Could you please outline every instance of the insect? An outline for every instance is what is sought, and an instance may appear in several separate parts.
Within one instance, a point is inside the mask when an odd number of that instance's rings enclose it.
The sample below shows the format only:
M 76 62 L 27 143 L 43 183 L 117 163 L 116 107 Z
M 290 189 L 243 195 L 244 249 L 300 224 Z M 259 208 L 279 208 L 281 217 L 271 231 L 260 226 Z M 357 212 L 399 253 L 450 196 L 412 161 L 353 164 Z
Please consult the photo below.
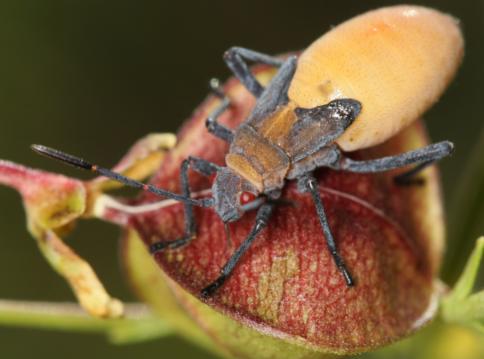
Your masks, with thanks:
M 244 241 L 222 268 L 219 276 L 199 292 L 203 298 L 211 296 L 223 285 L 252 243 L 268 224 L 287 181 L 297 180 L 299 190 L 311 195 L 322 229 L 322 234 L 335 265 L 349 287 L 355 285 L 355 280 L 339 252 L 325 213 L 324 204 L 318 192 L 314 171 L 320 168 L 365 173 L 381 172 L 408 166 L 412 167 L 395 177 L 396 184 L 409 183 L 416 174 L 432 163 L 449 155 L 453 149 L 453 144 L 447 140 L 408 152 L 371 160 L 358 161 L 350 158 L 344 153 L 381 143 L 415 119 L 437 99 L 457 66 L 462 45 L 458 28 L 451 17 L 426 8 L 403 6 L 383 9 L 360 16 L 337 27 L 311 45 L 299 56 L 275 57 L 241 47 L 232 47 L 223 55 L 227 66 L 257 101 L 248 118 L 237 129 L 230 129 L 217 121 L 232 103 L 215 80 L 211 82 L 213 92 L 222 102 L 207 118 L 206 125 L 209 132 L 230 144 L 223 167 L 200 158 L 189 157 L 183 161 L 180 172 L 182 193 L 174 193 L 129 178 L 66 153 L 40 145 L 31 146 L 36 152 L 80 168 L 92 171 L 131 186 L 184 203 L 185 219 L 185 233 L 181 238 L 152 244 L 149 252 L 154 253 L 187 245 L 196 238 L 196 223 L 192 207 L 197 206 L 213 209 L 224 223 L 236 222 L 248 210 L 257 210 L 254 225 Z M 192 199 L 189 183 L 189 169 L 206 176 L 215 176 L 210 198 Z M 249 62 L 275 67 L 278 71 L 265 87 L 260 83 L 249 67 Z M 256 196 L 254 201 L 242 205 L 241 195 L 248 192 Z M 437 46 L 427 47 L 428 41 L 441 41 Z M 416 72 L 415 79 L 408 75 L 409 70 Z M 400 41 L 398 47 L 389 41 Z M 444 29 L 453 31 L 450 37 Z M 439 66 L 434 66 L 432 62 L 440 61 Z M 353 50 L 347 54 L 345 47 Z

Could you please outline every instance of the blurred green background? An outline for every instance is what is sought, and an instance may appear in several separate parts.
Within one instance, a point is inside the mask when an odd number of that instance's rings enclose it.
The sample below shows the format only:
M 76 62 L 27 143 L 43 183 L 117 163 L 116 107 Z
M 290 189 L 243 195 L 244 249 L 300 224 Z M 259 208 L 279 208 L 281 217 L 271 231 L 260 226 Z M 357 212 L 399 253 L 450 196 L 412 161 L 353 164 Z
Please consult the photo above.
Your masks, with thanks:
M 207 94 L 207 82 L 213 76 L 224 78 L 229 74 L 222 60 L 222 52 L 232 45 L 239 45 L 270 53 L 277 53 L 303 48 L 334 25 L 361 12 L 397 2 L 389 1 L 204 1 L 100 1 L 2 0 L 0 6 L 0 158 L 84 178 L 81 173 L 35 155 L 29 149 L 30 143 L 42 143 L 84 156 L 107 166 L 114 164 L 134 141 L 150 132 L 174 132 Z M 457 77 L 441 100 L 425 117 L 433 140 L 449 139 L 456 143 L 455 155 L 441 164 L 446 200 L 457 192 L 459 180 L 465 170 L 474 146 L 482 134 L 482 106 L 484 91 L 484 0 L 414 1 L 442 10 L 461 19 L 466 41 L 465 59 Z M 73 300 L 72 294 L 64 282 L 47 266 L 25 228 L 23 209 L 17 193 L 0 186 L 0 298 L 58 301 Z M 171 337 L 148 343 L 124 347 L 110 346 L 103 337 L 0 327 L 0 345 L 3 358 L 58 357 L 80 358 L 88 355 L 92 358 L 173 357 L 210 358 L 210 355 L 179 339 Z M 118 259 L 119 228 L 97 221 L 81 222 L 68 242 L 95 266 L 111 293 L 126 300 L 135 300 L 123 279 Z M 484 221 L 471 224 L 462 243 L 452 243 L 451 250 L 468 253 L 471 243 L 483 229 Z M 444 275 L 451 281 L 455 274 L 448 270 Z

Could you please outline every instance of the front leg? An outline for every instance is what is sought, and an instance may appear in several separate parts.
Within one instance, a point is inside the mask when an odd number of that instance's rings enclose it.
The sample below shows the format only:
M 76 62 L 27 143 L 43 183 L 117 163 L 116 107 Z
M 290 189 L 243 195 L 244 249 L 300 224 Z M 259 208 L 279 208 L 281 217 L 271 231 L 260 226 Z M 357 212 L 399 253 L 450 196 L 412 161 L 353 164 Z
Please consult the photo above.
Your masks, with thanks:
M 257 236 L 263 229 L 267 227 L 268 221 L 272 213 L 276 203 L 268 202 L 261 205 L 258 210 L 256 217 L 256 222 L 251 231 L 247 237 L 238 248 L 221 270 L 219 277 L 201 291 L 201 297 L 206 298 L 213 295 L 225 282 L 232 272 L 242 256 L 248 249 Z
M 170 241 L 162 241 L 151 244 L 149 248 L 150 253 L 154 254 L 167 248 L 174 249 L 185 245 L 195 238 L 196 234 L 196 225 L 193 212 L 193 205 L 189 202 L 184 202 L 185 222 L 185 231 L 184 236 L 178 239 Z M 184 160 L 181 166 L 180 177 L 183 194 L 186 198 L 190 198 L 191 194 L 189 185 L 188 170 L 191 168 L 197 172 L 205 176 L 210 176 L 218 171 L 221 168 L 217 165 L 208 161 L 195 157 L 191 156 Z
M 365 173 L 370 173 L 386 171 L 407 166 L 415 163 L 415 167 L 395 177 L 396 183 L 406 183 L 413 176 L 434 162 L 443 158 L 451 154 L 454 147 L 452 143 L 448 141 L 443 141 L 415 150 L 393 156 L 389 156 L 373 160 L 361 161 L 356 161 L 345 157 L 335 168 L 352 172 Z
M 284 63 L 284 61 L 275 57 L 240 47 L 233 47 L 225 52 L 224 59 L 228 67 L 247 89 L 249 91 L 257 98 L 262 94 L 264 88 L 250 70 L 246 62 L 247 61 L 264 64 L 272 66 L 279 67 Z

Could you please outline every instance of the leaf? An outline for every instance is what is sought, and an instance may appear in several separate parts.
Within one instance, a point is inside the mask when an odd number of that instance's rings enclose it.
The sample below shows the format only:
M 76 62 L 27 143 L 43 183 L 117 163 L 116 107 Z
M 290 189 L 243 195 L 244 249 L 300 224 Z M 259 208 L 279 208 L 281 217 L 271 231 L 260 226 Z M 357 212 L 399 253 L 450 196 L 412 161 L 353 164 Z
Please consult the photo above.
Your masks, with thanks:
M 453 300 L 457 301 L 468 297 L 472 290 L 478 273 L 482 258 L 484 250 L 484 237 L 480 237 L 477 241 L 474 249 L 469 258 L 464 270 L 459 279 L 455 285 L 451 295 L 448 296 L 449 300 Z

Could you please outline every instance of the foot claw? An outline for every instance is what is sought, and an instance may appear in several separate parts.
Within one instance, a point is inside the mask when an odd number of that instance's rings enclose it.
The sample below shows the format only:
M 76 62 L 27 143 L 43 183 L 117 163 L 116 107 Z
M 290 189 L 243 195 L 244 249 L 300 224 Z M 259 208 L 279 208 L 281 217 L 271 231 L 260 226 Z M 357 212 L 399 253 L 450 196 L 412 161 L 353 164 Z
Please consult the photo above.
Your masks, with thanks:
M 158 242 L 151 244 L 149 247 L 149 251 L 151 254 L 155 254 L 167 248 L 170 242 Z
M 200 295 L 203 299 L 206 299 L 214 295 L 217 290 L 222 286 L 225 281 L 226 277 L 225 276 L 221 276 L 218 278 L 208 286 L 201 290 Z
M 157 253 L 163 250 L 168 248 L 171 249 L 176 249 L 185 245 L 189 243 L 194 237 L 195 236 L 190 235 L 187 235 L 187 236 L 176 240 L 163 242 L 157 242 L 150 245 L 149 248 L 150 253 L 153 254 Z
M 354 280 L 347 270 L 345 269 L 343 270 L 341 270 L 341 272 L 343 276 L 347 286 L 349 287 L 353 287 L 355 284 Z
M 420 177 L 401 177 L 397 176 L 395 177 L 394 178 L 394 183 L 398 186 L 423 186 L 425 183 L 425 179 Z

